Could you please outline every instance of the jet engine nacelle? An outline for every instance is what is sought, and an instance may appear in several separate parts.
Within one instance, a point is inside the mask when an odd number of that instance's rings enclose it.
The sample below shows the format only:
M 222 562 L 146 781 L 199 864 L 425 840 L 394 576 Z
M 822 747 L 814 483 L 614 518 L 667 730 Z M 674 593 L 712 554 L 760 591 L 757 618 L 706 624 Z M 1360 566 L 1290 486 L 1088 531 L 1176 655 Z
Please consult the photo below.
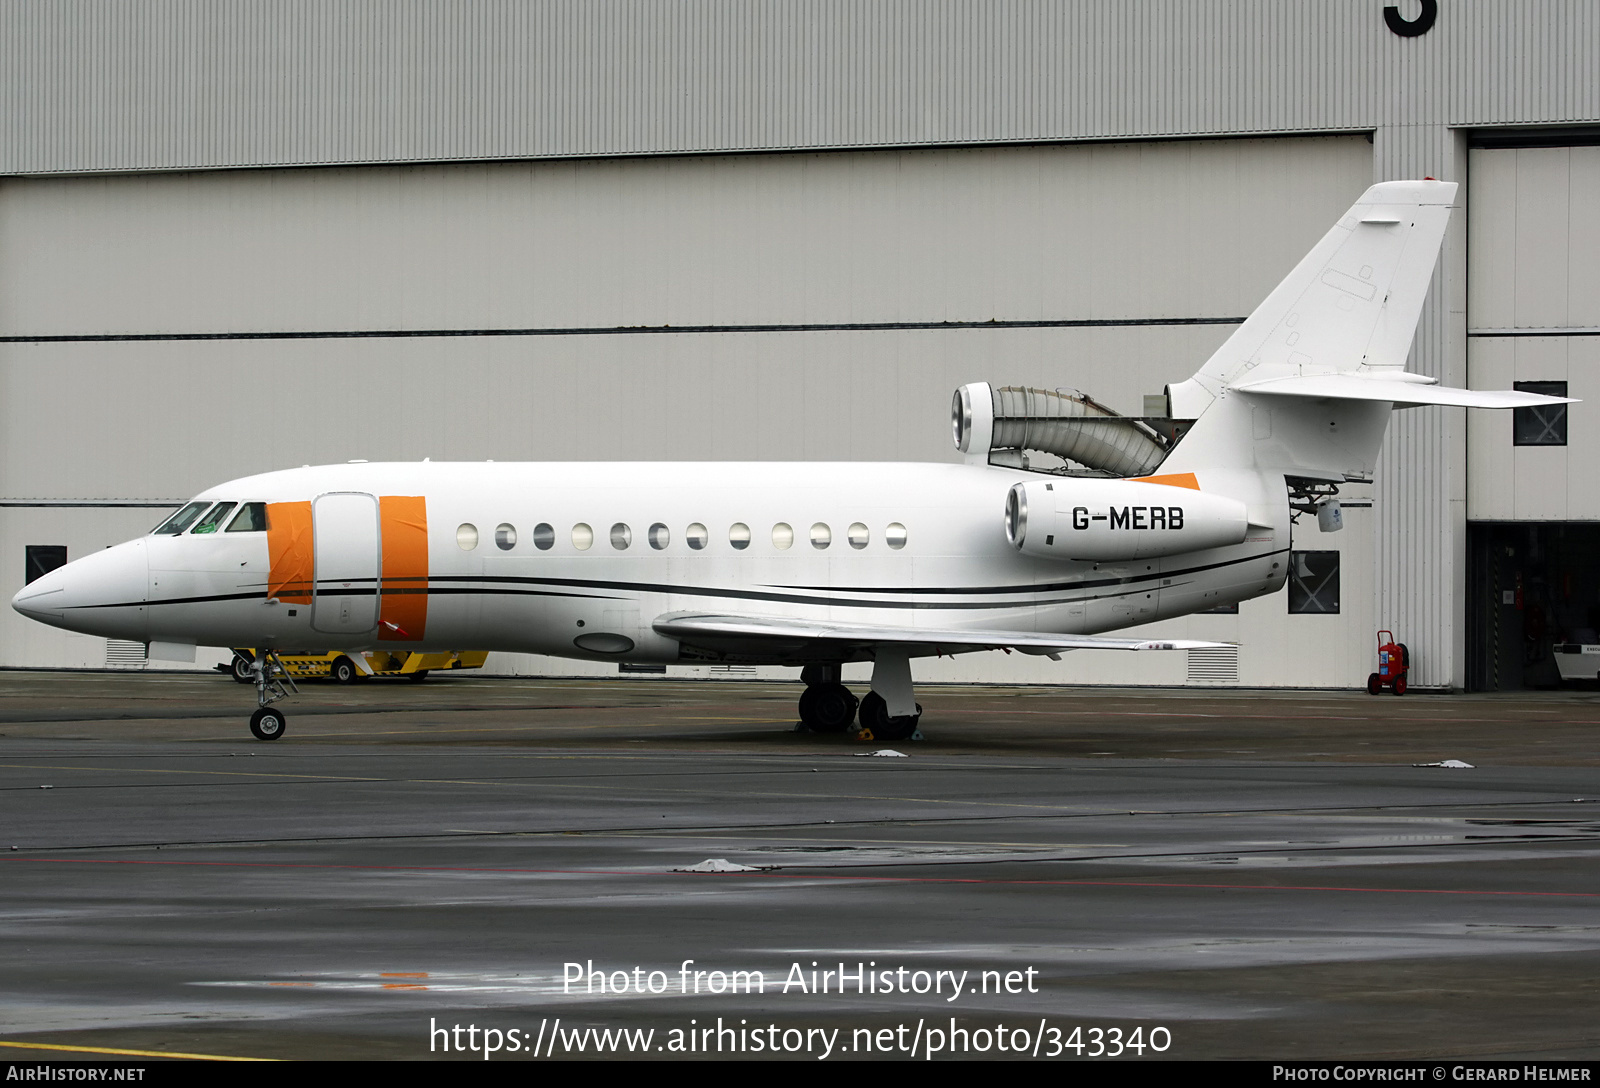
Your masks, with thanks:
M 1046 558 L 1097 561 L 1115 561 L 1151 558 L 1242 543 L 1248 531 L 1247 508 L 1242 502 L 1185 487 L 1118 480 L 1064 479 L 1018 482 L 1007 495 L 1005 516 L 1006 534 L 1012 545 L 1025 554 Z

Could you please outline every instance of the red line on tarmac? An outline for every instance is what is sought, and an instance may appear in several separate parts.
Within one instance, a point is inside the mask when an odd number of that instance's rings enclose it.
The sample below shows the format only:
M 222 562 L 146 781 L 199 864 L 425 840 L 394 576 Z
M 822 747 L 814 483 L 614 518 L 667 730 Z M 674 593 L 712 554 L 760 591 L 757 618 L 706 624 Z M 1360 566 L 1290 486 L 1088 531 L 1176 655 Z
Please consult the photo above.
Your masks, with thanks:
M 1389 888 L 1358 886 L 1317 886 L 1115 881 L 1103 880 L 1002 879 L 970 877 L 922 877 L 803 873 L 750 872 L 736 873 L 695 873 L 673 870 L 613 870 L 293 863 L 22 857 L 5 857 L 0 861 L 74 864 L 227 867 L 355 871 L 439 873 L 492 873 L 522 875 L 570 875 L 636 877 L 743 877 L 769 879 L 1025 886 L 1162 888 L 1198 890 L 1346 892 L 1524 897 L 1600 898 L 1600 892 L 1518 891 L 1427 888 Z
M 1399 720 L 1409 725 L 1478 723 L 1483 724 L 1504 724 L 1504 718 L 1449 717 L 1417 716 L 1400 720 L 1380 715 L 1243 714 L 1222 712 L 1145 711 L 1053 710 L 1013 709 L 999 710 L 963 709 L 959 713 L 983 716 L 1011 716 L 1026 715 L 1055 717 L 1132 718 L 1172 718 L 1218 720 L 1311 721 L 1359 721 L 1386 722 Z M 1595 719 L 1550 718 L 1546 719 L 1532 718 L 1522 724 L 1531 725 L 1596 725 Z

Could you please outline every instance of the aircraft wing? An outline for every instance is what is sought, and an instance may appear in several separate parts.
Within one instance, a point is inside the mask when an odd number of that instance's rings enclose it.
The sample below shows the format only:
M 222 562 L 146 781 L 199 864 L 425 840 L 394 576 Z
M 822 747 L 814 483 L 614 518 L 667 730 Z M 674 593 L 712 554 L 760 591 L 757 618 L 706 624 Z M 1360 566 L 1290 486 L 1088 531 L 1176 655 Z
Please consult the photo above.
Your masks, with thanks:
M 793 646 L 829 644 L 839 648 L 860 648 L 885 644 L 949 653 L 983 649 L 1014 649 L 1026 653 L 1046 655 L 1074 649 L 1171 650 L 1224 647 L 1229 644 L 1191 639 L 1127 639 L 998 630 L 937 629 L 828 622 L 779 617 L 682 612 L 662 614 L 651 625 L 658 634 L 683 642 L 718 649 L 740 646 L 775 649 L 786 644 Z

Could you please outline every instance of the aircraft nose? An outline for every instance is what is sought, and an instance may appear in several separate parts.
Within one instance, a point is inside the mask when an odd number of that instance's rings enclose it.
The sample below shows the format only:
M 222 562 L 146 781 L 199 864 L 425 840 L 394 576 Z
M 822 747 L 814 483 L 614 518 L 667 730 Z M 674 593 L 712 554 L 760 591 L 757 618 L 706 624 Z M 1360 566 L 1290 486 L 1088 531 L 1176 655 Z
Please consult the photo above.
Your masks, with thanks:
M 12 599 L 12 608 L 24 616 L 64 629 L 113 638 L 142 639 L 148 588 L 148 565 L 142 539 L 89 554 L 28 583 Z
M 61 567 L 42 576 L 29 583 L 13 596 L 12 608 L 24 616 L 49 622 L 50 618 L 59 618 L 61 614 L 61 603 L 63 599 L 66 567 Z

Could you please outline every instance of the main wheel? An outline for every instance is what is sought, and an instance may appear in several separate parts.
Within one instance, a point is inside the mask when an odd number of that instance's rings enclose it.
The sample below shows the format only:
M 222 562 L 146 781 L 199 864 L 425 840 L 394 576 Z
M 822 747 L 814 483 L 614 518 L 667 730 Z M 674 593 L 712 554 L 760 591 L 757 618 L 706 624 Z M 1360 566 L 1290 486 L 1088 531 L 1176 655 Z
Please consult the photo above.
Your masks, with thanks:
M 802 721 L 817 732 L 839 732 L 844 730 L 855 717 L 859 701 L 845 686 L 833 684 L 819 684 L 808 687 L 801 696 L 799 708 Z
M 888 719 L 886 701 L 876 691 L 870 691 L 860 700 L 858 715 L 860 723 L 863 727 L 871 729 L 876 733 L 877 727 Z
M 1379 695 L 1382 689 L 1382 679 L 1378 673 L 1375 672 L 1369 675 L 1367 682 L 1367 690 L 1370 695 Z
M 330 676 L 337 682 L 343 684 L 354 684 L 361 678 L 361 674 L 354 664 L 349 658 L 341 656 L 334 661 L 330 669 Z
M 233 679 L 237 682 L 245 684 L 253 683 L 254 679 L 251 670 L 252 662 L 237 654 L 233 658 L 230 671 Z
M 250 721 L 250 731 L 260 740 L 267 741 L 279 739 L 286 731 L 286 720 L 282 712 L 270 707 L 262 707 L 253 714 Z
M 884 740 L 903 740 L 908 738 L 916 731 L 923 708 L 917 703 L 915 715 L 892 717 L 888 714 L 886 701 L 876 692 L 870 692 L 860 700 L 859 719 L 863 726 L 870 729 L 875 739 Z

